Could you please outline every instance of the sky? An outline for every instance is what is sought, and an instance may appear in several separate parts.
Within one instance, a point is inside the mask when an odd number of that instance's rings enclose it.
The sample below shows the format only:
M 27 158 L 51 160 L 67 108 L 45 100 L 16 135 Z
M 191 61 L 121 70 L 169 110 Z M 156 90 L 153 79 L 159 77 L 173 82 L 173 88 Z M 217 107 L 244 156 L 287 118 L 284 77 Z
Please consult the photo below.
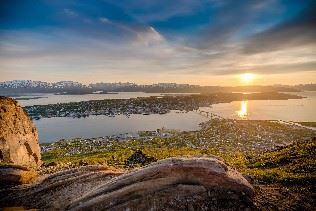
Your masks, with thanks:
M 316 1 L 311 0 L 162 0 L 15 0 L 1 0 L 0 5 L 0 81 L 22 79 L 49 81 L 72 80 L 84 83 L 129 81 L 141 84 L 148 84 L 160 82 L 170 82 L 206 85 L 244 85 L 246 81 L 241 80 L 240 74 L 247 73 L 253 74 L 254 78 L 246 83 L 257 84 L 295 84 L 316 82 Z

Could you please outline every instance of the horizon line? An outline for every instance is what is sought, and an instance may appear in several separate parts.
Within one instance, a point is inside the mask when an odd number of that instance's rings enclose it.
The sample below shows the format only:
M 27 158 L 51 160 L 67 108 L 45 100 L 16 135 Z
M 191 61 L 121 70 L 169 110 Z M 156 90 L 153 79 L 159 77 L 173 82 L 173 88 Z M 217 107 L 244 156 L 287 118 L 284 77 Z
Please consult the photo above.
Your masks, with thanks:
M 309 85 L 316 85 L 316 82 L 303 83 L 295 84 L 289 85 L 291 84 L 271 84 L 267 85 L 259 84 L 247 84 L 241 85 L 243 84 L 237 85 L 230 85 L 232 86 L 224 85 L 209 85 L 193 84 L 187 83 L 167 82 L 160 82 L 148 84 L 145 84 L 128 81 L 124 82 L 123 81 L 105 82 L 107 81 L 93 82 L 85 83 L 78 81 L 67 80 L 53 81 L 32 80 L 30 79 L 12 79 L 14 80 L 10 80 L 0 81 L 0 83 L 2 83 L 16 81 L 23 81 L 42 82 L 49 83 L 68 82 L 79 83 L 86 86 L 89 86 L 93 84 L 104 83 L 113 84 L 117 84 L 121 83 L 124 84 L 128 83 L 133 84 L 139 86 L 146 86 L 162 84 L 168 84 L 187 85 L 194 86 L 209 87 L 207 86 L 216 87 L 240 87 L 259 86 L 290 86 Z

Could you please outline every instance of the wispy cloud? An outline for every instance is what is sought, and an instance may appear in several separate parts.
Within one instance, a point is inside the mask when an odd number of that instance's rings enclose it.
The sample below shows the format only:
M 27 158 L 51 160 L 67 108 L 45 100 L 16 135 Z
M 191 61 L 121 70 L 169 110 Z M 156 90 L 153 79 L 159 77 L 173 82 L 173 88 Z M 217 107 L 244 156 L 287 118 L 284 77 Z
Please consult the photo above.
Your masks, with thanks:
M 102 17 L 98 19 L 103 23 L 106 24 L 112 23 L 111 22 L 108 18 L 104 17 Z
M 7 3 L 5 15 L 0 16 L 3 21 L 0 24 L 0 73 L 5 74 L 9 78 L 13 78 L 19 71 L 22 76 L 25 72 L 36 73 L 43 77 L 50 71 L 56 71 L 60 74 L 76 76 L 73 72 L 85 75 L 89 73 L 105 77 L 109 75 L 122 77 L 126 74 L 135 77 L 151 78 L 158 75 L 163 78 L 172 75 L 173 79 L 184 78 L 190 80 L 195 77 L 205 78 L 232 75 L 247 71 L 262 74 L 283 74 L 297 72 L 316 71 L 316 44 L 315 3 L 309 0 L 302 2 L 291 0 L 286 4 L 277 0 L 258 1 L 248 0 L 235 1 L 231 0 L 214 0 L 198 1 L 194 0 L 156 1 L 139 0 L 135 1 L 94 0 L 88 1 L 42 1 L 35 5 L 23 3 L 19 4 Z
M 78 15 L 76 12 L 70 9 L 65 8 L 63 11 L 67 16 L 73 17 L 77 17 Z

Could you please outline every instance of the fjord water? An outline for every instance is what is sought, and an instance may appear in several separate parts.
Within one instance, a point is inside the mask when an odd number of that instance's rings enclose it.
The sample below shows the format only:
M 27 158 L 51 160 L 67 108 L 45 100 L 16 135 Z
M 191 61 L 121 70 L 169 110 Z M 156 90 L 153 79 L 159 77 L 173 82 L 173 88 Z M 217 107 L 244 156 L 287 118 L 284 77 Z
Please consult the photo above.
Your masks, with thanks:
M 178 113 L 174 111 L 170 113 L 162 115 L 155 114 L 149 115 L 131 115 L 129 118 L 123 115 L 119 115 L 114 117 L 102 116 L 92 116 L 85 118 L 67 118 L 63 117 L 57 118 L 46 118 L 34 121 L 38 129 L 40 138 L 40 142 L 52 142 L 64 138 L 108 136 L 125 133 L 135 133 L 141 130 L 154 130 L 164 127 L 169 129 L 188 130 L 195 130 L 199 128 L 199 123 L 209 120 L 205 117 L 200 115 L 196 112 Z M 225 118 L 263 120 L 307 121 L 316 121 L 316 91 L 293 93 L 307 98 L 302 99 L 280 100 L 263 100 L 241 101 L 236 101 L 229 103 L 225 103 L 215 104 L 210 107 L 204 107 L 199 110 L 212 112 Z M 45 98 L 25 100 L 18 100 L 23 106 L 41 104 L 50 104 L 66 102 L 74 102 L 91 100 L 112 99 L 124 99 L 136 97 L 163 96 L 159 93 L 125 92 L 126 93 L 110 94 L 64 95 L 43 94 Z
M 229 103 L 225 103 L 215 104 L 210 107 L 212 108 L 201 108 L 201 110 L 212 112 L 225 118 L 241 119 L 258 120 L 279 120 L 301 122 L 309 121 L 316 122 L 316 91 L 305 91 L 307 92 L 290 93 L 293 94 L 302 96 L 307 98 L 300 99 L 278 100 L 260 100 L 240 101 L 236 101 Z
M 81 137 L 86 138 L 99 137 L 129 133 L 136 134 L 138 131 L 153 130 L 159 129 L 163 127 L 171 129 L 183 130 L 186 131 L 199 129 L 199 123 L 207 120 L 207 118 L 195 112 L 182 113 L 178 113 L 175 111 L 170 111 L 172 112 L 162 115 L 158 114 L 144 115 L 139 114 L 131 115 L 128 117 L 124 115 L 118 115 L 114 117 L 104 116 L 90 116 L 86 118 L 70 118 L 64 117 L 46 118 L 34 121 L 39 133 L 39 139 L 41 143 L 53 142 L 62 139 Z

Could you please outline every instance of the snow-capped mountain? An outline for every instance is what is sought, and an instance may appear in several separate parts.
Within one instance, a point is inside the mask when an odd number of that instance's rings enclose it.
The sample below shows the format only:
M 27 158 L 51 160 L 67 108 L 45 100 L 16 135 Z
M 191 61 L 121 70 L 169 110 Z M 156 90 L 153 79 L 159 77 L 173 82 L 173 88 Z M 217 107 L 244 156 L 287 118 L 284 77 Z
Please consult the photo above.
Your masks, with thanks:
M 40 81 L 24 80 L 11 80 L 13 81 L 8 81 L 0 82 L 0 88 L 56 88 L 60 89 L 69 88 L 85 88 L 86 86 L 78 82 L 69 81 L 65 81 L 53 82 L 54 83 Z

